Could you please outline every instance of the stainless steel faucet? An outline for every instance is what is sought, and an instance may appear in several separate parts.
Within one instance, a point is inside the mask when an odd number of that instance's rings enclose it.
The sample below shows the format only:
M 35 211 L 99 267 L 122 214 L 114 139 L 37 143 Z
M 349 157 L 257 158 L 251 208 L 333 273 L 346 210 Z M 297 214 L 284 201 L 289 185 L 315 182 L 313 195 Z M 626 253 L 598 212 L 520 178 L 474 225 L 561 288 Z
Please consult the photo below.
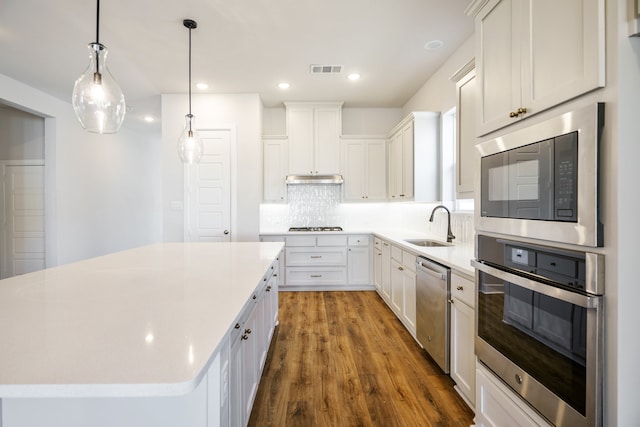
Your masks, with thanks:
M 429 222 L 433 222 L 434 216 L 435 211 L 440 208 L 444 209 L 447 213 L 447 242 L 450 244 L 455 237 L 452 233 L 451 228 L 451 217 L 449 209 L 446 206 L 442 205 L 437 205 L 432 211 L 429 220 Z

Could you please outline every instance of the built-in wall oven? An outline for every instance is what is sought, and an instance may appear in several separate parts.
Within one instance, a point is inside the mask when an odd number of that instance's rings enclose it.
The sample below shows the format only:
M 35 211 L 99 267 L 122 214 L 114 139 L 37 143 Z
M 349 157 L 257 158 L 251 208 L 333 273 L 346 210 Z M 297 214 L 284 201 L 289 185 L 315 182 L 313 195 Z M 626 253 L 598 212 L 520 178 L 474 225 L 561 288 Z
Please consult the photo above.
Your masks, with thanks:
M 472 263 L 476 269 L 477 297 L 477 316 L 475 350 L 479 360 L 552 423 L 557 426 L 598 426 L 602 424 L 603 328 L 604 259 L 601 254 L 569 250 L 523 242 L 516 240 L 478 234 L 477 239 L 477 259 Z
M 479 172 L 479 205 L 476 210 L 476 228 L 485 231 L 594 247 L 603 246 L 602 229 L 598 213 L 598 157 L 599 143 L 604 123 L 604 104 L 597 103 L 559 116 L 495 139 L 477 145 L 481 157 Z

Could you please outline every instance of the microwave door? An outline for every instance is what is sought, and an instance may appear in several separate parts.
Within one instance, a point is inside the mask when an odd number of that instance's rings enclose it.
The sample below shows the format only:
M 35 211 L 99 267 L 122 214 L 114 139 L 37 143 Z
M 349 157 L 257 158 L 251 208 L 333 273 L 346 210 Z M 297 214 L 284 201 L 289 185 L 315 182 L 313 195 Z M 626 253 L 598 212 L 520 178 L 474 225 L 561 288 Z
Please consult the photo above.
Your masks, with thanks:
M 509 151 L 509 217 L 522 219 L 549 220 L 554 218 L 553 193 L 553 140 L 547 140 Z
M 529 219 L 544 220 L 553 219 L 554 209 L 552 201 L 554 200 L 553 191 L 553 140 L 547 140 L 481 158 L 481 215 L 488 217 Z

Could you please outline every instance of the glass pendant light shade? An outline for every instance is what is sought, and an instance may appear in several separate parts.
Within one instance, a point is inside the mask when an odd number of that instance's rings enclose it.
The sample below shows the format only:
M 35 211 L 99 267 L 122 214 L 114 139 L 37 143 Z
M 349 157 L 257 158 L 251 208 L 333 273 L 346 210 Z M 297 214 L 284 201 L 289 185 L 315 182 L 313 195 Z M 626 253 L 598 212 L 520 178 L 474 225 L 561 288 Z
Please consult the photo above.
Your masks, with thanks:
M 126 112 L 125 98 L 122 91 L 108 70 L 106 64 L 107 48 L 99 43 L 92 43 L 88 45 L 90 56 L 89 67 L 78 79 L 75 83 L 72 98 L 72 103 L 74 111 L 83 128 L 88 132 L 101 133 L 114 133 L 118 131 L 123 123 Z
M 186 121 L 185 126 L 178 140 L 178 151 L 181 159 L 184 164 L 196 164 L 201 160 L 203 153 L 203 143 L 198 134 L 195 125 L 195 119 L 193 115 L 189 114 L 185 116 Z

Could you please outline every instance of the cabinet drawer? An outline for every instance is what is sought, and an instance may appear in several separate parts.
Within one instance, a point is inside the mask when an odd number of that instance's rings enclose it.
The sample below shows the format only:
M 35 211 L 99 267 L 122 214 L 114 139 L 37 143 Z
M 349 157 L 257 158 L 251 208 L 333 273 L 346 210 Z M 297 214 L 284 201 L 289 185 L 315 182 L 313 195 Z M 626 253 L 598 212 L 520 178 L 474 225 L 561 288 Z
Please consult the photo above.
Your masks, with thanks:
M 396 260 L 400 263 L 402 263 L 402 252 L 403 252 L 401 248 L 393 245 L 391 247 L 391 257 Z
M 321 236 L 317 236 L 317 246 L 346 246 L 347 242 L 347 236 L 341 235 L 323 235 Z
M 475 307 L 475 286 L 474 282 L 467 279 L 455 273 L 451 273 L 451 296 L 457 298 L 465 303 L 471 307 Z
M 316 244 L 316 236 L 310 236 L 312 235 L 306 236 L 286 236 L 286 246 L 315 246 Z
M 370 236 L 364 235 L 351 235 L 353 236 L 348 236 L 348 246 L 368 246 L 369 242 Z
M 301 248 L 295 247 L 297 248 L 286 248 L 286 266 L 307 266 L 330 265 L 337 265 L 342 266 L 346 265 L 346 260 L 347 252 L 346 248 Z
M 417 256 L 412 253 L 405 251 L 403 251 L 402 256 L 402 263 L 405 268 L 413 272 L 416 272 L 416 257 Z
M 346 267 L 339 267 L 335 268 L 327 267 L 312 268 L 296 267 L 292 267 L 287 269 L 287 285 L 307 285 L 311 286 L 316 285 L 344 285 L 347 281 Z

